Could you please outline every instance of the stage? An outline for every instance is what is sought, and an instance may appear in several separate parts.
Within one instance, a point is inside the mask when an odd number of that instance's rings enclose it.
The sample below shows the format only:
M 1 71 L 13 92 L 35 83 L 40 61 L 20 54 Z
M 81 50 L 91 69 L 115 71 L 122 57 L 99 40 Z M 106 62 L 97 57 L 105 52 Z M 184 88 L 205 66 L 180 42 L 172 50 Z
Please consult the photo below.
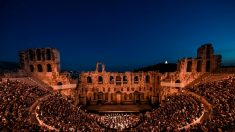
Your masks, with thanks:
M 152 109 L 153 108 L 149 105 L 91 105 L 85 108 L 90 112 L 103 113 L 110 113 L 108 112 L 115 113 L 136 113 L 148 111 Z

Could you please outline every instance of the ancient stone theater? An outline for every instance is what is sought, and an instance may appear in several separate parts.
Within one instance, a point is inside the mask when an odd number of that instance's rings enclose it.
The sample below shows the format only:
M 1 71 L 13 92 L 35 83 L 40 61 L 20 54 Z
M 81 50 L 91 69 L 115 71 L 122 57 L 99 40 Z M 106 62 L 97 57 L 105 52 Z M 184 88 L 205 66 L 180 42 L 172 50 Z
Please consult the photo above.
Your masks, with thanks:
M 9 73 L 0 76 L 0 131 L 58 131 L 85 132 L 89 131 L 93 132 L 118 131 L 116 132 L 127 131 L 161 132 L 182 131 L 195 131 L 212 132 L 221 131 L 232 132 L 235 128 L 235 67 L 225 67 L 221 66 L 221 55 L 215 54 L 212 44 L 204 44 L 198 48 L 196 57 L 191 57 L 179 59 L 177 63 L 172 65 L 162 63 L 158 65 L 150 66 L 152 69 L 143 68 L 138 70 L 122 72 L 106 71 L 105 64 L 99 62 L 95 65 L 93 71 L 86 71 L 79 73 L 79 78 L 74 78 L 71 72 L 62 72 L 60 69 L 60 54 L 58 50 L 54 48 L 42 48 L 28 49 L 24 50 L 19 53 L 21 69 L 17 72 Z M 166 67 L 170 66 L 174 66 L 174 70 L 161 70 L 160 66 Z
M 58 50 L 54 48 L 43 48 L 29 49 L 22 51 L 19 53 L 21 69 L 28 74 L 38 80 L 48 85 L 61 93 L 71 97 L 77 101 L 77 103 L 86 105 L 93 104 L 152 104 L 160 102 L 166 98 L 169 95 L 178 91 L 205 73 L 217 70 L 221 64 L 221 55 L 215 55 L 212 44 L 205 44 L 198 48 L 196 58 L 189 57 L 178 60 L 176 72 L 171 72 L 159 73 L 157 69 L 145 72 L 141 71 L 135 72 L 125 71 L 127 72 L 112 72 L 106 71 L 104 63 L 96 63 L 96 69 L 93 71 L 82 72 L 79 76 L 79 80 L 74 82 L 68 73 L 62 73 L 60 69 L 60 54 Z
M 159 95 L 160 78 L 160 74 L 154 71 L 144 72 L 107 72 L 105 69 L 105 65 L 101 63 L 97 63 L 95 71 L 82 72 L 80 75 L 81 82 L 80 85 L 81 89 L 80 96 L 83 98 L 80 103 L 87 104 L 99 104 L 97 103 L 106 104 L 125 104 L 148 103 L 157 103 Z

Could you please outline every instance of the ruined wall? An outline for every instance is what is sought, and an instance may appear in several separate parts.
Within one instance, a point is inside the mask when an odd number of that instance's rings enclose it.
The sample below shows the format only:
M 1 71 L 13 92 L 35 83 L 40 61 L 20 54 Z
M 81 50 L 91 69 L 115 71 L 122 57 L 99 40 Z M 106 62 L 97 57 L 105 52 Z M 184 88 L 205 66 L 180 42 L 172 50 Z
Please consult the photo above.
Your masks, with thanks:
M 198 48 L 197 53 L 197 57 L 195 58 L 184 58 L 179 60 L 177 64 L 177 71 L 175 72 L 170 73 L 166 73 L 161 76 L 161 81 L 176 83 L 174 82 L 182 83 L 182 86 L 184 86 L 196 79 L 203 74 L 207 72 L 211 72 L 215 71 L 219 69 L 221 64 L 221 55 L 216 55 L 214 54 L 214 50 L 212 46 L 212 44 L 205 44 Z
M 69 82 L 69 74 L 64 73 L 60 73 L 60 54 L 58 50 L 54 48 L 38 48 L 34 49 L 28 49 L 20 52 L 19 54 L 20 62 L 20 66 L 22 70 L 23 70 L 32 76 L 33 76 L 41 80 L 47 84 L 51 86 L 56 85 L 68 84 Z
M 157 96 L 159 92 L 160 78 L 159 74 L 155 72 L 126 72 L 122 73 L 116 72 L 107 72 L 105 71 L 105 67 L 102 63 L 97 63 L 97 66 L 95 71 L 85 72 L 81 73 L 80 78 L 81 83 L 80 86 L 81 90 L 79 94 L 83 99 L 84 100 L 79 102 L 87 103 L 91 103 L 95 104 L 100 102 L 101 103 L 106 104 L 104 103 L 110 104 L 115 103 L 113 104 L 119 103 L 126 104 L 130 103 L 131 104 L 139 102 L 142 103 L 147 103 L 152 102 L 152 103 L 157 99 L 156 95 Z M 100 65 L 101 67 L 98 66 Z

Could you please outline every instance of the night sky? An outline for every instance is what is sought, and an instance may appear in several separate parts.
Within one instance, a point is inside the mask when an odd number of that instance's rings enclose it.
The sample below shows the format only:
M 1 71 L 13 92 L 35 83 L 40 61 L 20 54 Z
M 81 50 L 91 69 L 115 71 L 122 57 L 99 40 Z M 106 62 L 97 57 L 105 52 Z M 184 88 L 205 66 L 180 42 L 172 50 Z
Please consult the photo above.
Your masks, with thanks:
M 96 0 L 92 1 L 88 0 L 79 1 L 59 0 L 0 0 L 0 60 L 11 61 L 18 62 L 18 51 L 30 48 L 52 47 L 60 50 L 62 69 L 79 70 L 93 70 L 97 61 L 104 62 L 108 70 L 130 70 L 166 61 L 175 63 L 179 59 L 185 57 L 196 57 L 196 49 L 201 45 L 208 42 L 212 43 L 217 54 L 222 54 L 223 60 L 223 64 L 228 65 L 235 64 L 235 1 L 221 0 L 158 0 L 148 1 L 144 0 L 140 1 L 134 0 Z

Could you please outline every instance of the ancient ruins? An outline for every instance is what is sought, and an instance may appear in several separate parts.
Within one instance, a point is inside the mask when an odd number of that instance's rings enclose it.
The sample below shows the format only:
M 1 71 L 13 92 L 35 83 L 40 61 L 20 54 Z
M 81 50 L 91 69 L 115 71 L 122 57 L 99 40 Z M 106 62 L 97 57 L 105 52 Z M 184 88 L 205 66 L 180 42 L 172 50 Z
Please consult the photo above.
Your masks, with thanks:
M 196 58 L 184 58 L 179 60 L 177 64 L 177 70 L 174 72 L 169 72 L 162 74 L 156 71 L 140 72 L 110 72 L 105 70 L 105 65 L 102 63 L 97 63 L 95 71 L 82 72 L 79 79 L 76 84 L 72 83 L 70 75 L 67 73 L 62 73 L 60 69 L 60 54 L 58 50 L 54 48 L 45 48 L 29 49 L 22 51 L 19 53 L 21 69 L 27 73 L 50 86 L 55 90 L 57 90 L 64 94 L 73 98 L 80 104 L 133 104 L 140 103 L 144 104 L 146 103 L 151 104 L 156 103 L 164 99 L 167 95 L 180 90 L 191 83 L 196 79 L 208 72 L 212 72 L 219 69 L 221 64 L 221 55 L 215 55 L 212 44 L 205 44 L 198 48 Z

